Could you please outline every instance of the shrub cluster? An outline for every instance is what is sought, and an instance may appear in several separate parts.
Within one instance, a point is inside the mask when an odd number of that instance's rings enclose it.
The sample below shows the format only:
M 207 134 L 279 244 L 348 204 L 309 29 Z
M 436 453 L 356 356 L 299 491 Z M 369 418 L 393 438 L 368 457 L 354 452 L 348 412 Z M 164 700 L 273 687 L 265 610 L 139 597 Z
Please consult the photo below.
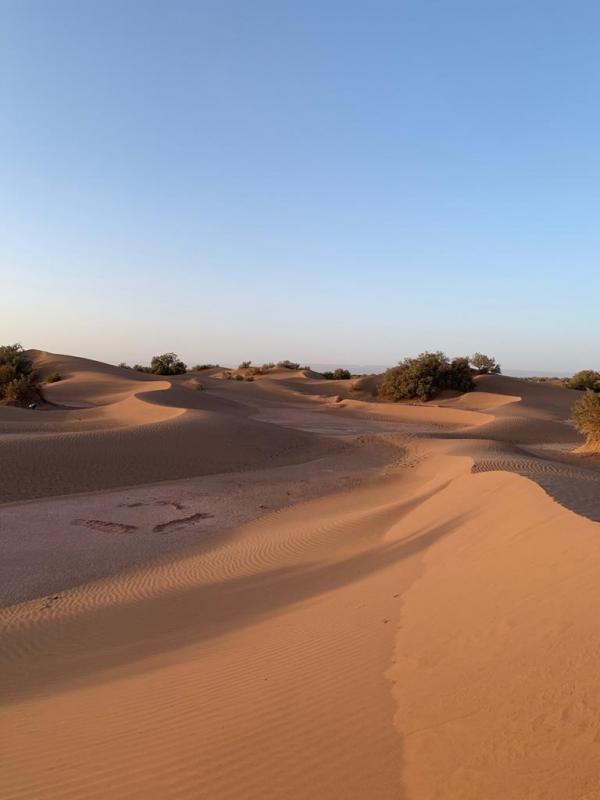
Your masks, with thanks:
M 210 369 L 216 368 L 220 365 L 214 364 L 197 364 L 192 367 L 191 366 L 191 371 L 202 371 Z
M 50 383 L 49 384 L 61 381 L 62 380 L 62 376 L 59 372 L 55 371 L 54 371 L 50 373 L 49 373 L 46 378 L 46 383 Z
M 287 359 L 277 362 L 277 367 L 284 368 L 292 370 L 296 370 L 300 369 L 300 364 L 296 362 L 293 362 Z
M 11 405 L 26 405 L 33 401 L 37 401 L 40 397 L 39 388 L 39 379 L 31 360 L 25 355 L 23 347 L 18 344 L 0 346 L 0 402 Z
M 119 363 L 119 367 L 127 369 L 132 369 L 136 371 L 149 374 L 166 375 L 170 375 L 183 374 L 187 372 L 187 366 L 174 352 L 169 352 L 152 357 L 150 366 L 135 364 L 132 368 L 124 362 Z M 194 367 L 195 370 L 211 368 L 214 365 L 201 365 Z
M 452 389 L 464 392 L 472 390 L 474 385 L 468 357 L 455 358 L 451 361 L 442 351 L 422 353 L 415 358 L 406 358 L 396 366 L 387 370 L 379 386 L 378 393 L 381 397 L 394 401 L 409 399 L 430 400 L 446 389 Z
M 600 393 L 588 388 L 584 395 L 576 404 L 573 411 L 573 418 L 578 429 L 588 437 L 588 443 L 593 443 L 600 446 Z
M 595 392 L 600 392 L 600 372 L 592 370 L 583 370 L 578 372 L 565 382 L 567 388 L 578 390 L 591 390 Z
M 323 377 L 329 380 L 347 380 L 352 377 L 350 371 L 346 369 L 339 368 L 334 371 L 327 371 L 322 373 Z

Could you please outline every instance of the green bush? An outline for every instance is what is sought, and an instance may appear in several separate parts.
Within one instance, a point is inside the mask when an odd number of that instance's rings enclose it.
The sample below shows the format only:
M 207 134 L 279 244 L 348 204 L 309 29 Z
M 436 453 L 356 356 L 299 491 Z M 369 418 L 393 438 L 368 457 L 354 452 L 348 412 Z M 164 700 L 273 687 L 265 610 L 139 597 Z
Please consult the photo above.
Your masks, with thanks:
M 430 400 L 446 389 L 453 389 L 463 392 L 472 390 L 474 386 L 468 358 L 455 358 L 451 362 L 443 352 L 424 352 L 415 358 L 406 358 L 397 366 L 386 370 L 377 392 L 381 397 L 394 401 L 409 399 Z
M 591 390 L 595 392 L 600 392 L 600 372 L 592 370 L 583 370 L 578 372 L 565 382 L 565 385 L 569 388 L 577 390 Z
M 282 368 L 293 370 L 297 370 L 300 368 L 300 364 L 296 362 L 293 362 L 287 359 L 277 362 L 277 367 Z
M 501 374 L 501 366 L 497 363 L 495 358 L 481 353 L 476 353 L 470 358 L 470 362 L 474 368 L 481 374 Z
M 187 369 L 186 364 L 180 360 L 178 356 L 173 352 L 168 352 L 163 354 L 154 356 L 151 361 L 150 370 L 153 374 L 162 375 L 173 375 L 185 373 Z
M 275 367 L 275 363 L 273 362 L 266 362 L 268 363 L 264 363 L 261 367 L 261 370 L 264 372 L 269 370 Z
M 130 370 L 133 368 L 130 366 L 125 362 L 121 362 L 117 365 L 121 368 Z M 138 366 L 140 365 L 136 365 L 136 367 Z
M 246 361 L 242 361 L 239 365 L 239 369 L 246 369 L 250 367 L 252 362 L 250 361 L 252 360 L 248 360 Z
M 351 375 L 350 371 L 346 369 L 339 368 L 334 371 L 327 371 L 322 373 L 325 378 L 329 380 L 344 380 L 351 379 Z
M 49 373 L 47 377 L 46 378 L 46 383 L 53 383 L 58 382 L 62 380 L 62 377 L 60 373 L 56 371 L 52 371 L 54 372 Z
M 33 401 L 37 401 L 40 397 L 38 376 L 33 367 L 33 363 L 25 354 L 23 347 L 18 344 L 0 346 L 0 402 L 13 405 L 26 405 Z
M 235 376 L 235 380 L 238 381 L 242 381 L 244 380 L 244 376 L 240 374 L 236 374 Z
M 203 371 L 208 369 L 212 369 L 218 367 L 218 365 L 214 364 L 197 364 L 197 365 L 192 366 L 191 371 Z
M 576 404 L 573 411 L 573 418 L 578 429 L 588 437 L 588 443 L 592 443 L 600 445 L 600 394 L 591 389 L 587 389 L 584 395 Z

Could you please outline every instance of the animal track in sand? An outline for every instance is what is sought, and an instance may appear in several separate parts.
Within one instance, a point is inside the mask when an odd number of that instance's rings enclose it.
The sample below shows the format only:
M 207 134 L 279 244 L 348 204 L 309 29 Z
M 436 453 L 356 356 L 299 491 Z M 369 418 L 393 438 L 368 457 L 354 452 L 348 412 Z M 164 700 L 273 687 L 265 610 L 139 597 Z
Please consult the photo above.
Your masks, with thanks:
M 167 522 L 158 524 L 154 526 L 153 531 L 159 533 L 165 533 L 172 529 L 184 526 L 198 521 L 204 519 L 211 518 L 215 515 L 208 513 L 199 512 L 188 516 L 168 521 Z
M 137 530 L 137 526 L 108 521 L 99 520 L 73 519 L 71 524 L 85 527 L 102 532 L 125 534 Z
M 45 604 L 40 608 L 43 610 L 52 607 L 52 606 L 57 600 L 61 599 L 61 595 L 58 594 L 56 595 L 49 596 L 45 598 Z
M 177 510 L 183 510 L 187 507 L 183 504 L 175 501 L 159 500 L 155 500 L 148 503 L 141 501 L 129 503 L 120 503 L 119 507 L 135 508 L 144 506 L 145 505 L 151 505 L 170 506 Z

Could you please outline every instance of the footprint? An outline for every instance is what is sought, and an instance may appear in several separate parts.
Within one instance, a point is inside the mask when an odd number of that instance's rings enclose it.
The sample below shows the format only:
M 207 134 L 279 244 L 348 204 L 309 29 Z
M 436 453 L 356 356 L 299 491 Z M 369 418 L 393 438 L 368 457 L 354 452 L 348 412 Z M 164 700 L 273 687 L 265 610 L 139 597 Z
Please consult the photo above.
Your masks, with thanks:
M 95 530 L 103 532 L 125 534 L 137 530 L 137 526 L 101 520 L 95 520 L 78 519 L 72 520 L 71 524 L 86 527 Z
M 165 506 L 169 506 L 177 510 L 183 510 L 187 507 L 180 503 L 173 501 L 160 500 L 156 500 L 155 505 Z
M 61 595 L 55 595 L 53 596 L 49 596 L 45 598 L 45 605 L 41 606 L 42 611 L 43 610 L 52 607 L 55 601 L 59 600 L 61 597 Z
M 203 519 L 212 518 L 213 514 L 199 512 L 189 516 L 168 521 L 154 526 L 153 531 L 159 533 L 164 533 L 174 528 L 178 528 Z

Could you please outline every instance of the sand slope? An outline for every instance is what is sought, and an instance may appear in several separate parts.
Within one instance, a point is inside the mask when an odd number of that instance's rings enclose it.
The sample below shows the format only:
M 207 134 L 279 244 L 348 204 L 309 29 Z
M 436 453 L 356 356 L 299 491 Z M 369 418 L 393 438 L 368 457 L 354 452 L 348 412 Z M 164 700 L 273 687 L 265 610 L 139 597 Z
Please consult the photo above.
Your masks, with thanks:
M 568 422 L 573 395 L 559 388 L 491 376 L 479 379 L 477 392 L 433 404 L 395 406 L 330 394 L 316 376 L 274 374 L 251 383 L 223 380 L 218 371 L 164 380 L 133 376 L 113 367 L 40 353 L 42 362 L 71 376 L 60 386 L 62 404 L 86 404 L 86 408 L 8 413 L 0 431 L 0 456 L 7 475 L 0 523 L 7 605 L 0 613 L 3 633 L 0 666 L 4 744 L 2 751 L 3 796 L 10 798 L 360 798 L 557 800 L 600 797 L 598 750 L 600 639 L 595 624 L 600 576 L 600 463 L 570 452 L 582 441 Z M 104 489 L 89 496 L 71 493 Z

